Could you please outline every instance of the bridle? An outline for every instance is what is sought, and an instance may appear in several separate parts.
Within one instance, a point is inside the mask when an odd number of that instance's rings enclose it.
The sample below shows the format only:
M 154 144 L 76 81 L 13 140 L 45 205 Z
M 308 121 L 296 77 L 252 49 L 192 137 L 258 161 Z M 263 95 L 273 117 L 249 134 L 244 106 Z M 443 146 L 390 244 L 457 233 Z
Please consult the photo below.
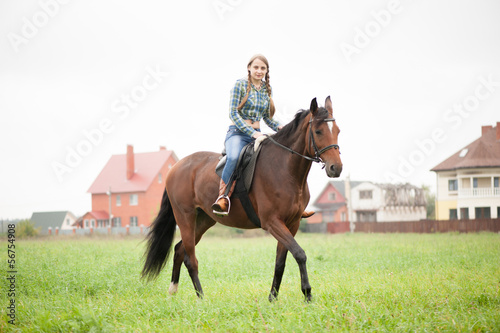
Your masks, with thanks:
M 314 136 L 312 129 L 312 124 L 313 120 L 312 116 L 309 122 L 309 126 L 310 140 L 312 144 L 314 150 L 315 156 L 311 157 L 303 155 L 293 150 L 292 149 L 281 144 L 275 140 L 270 136 L 267 137 L 273 143 L 284 149 L 305 159 L 310 161 L 319 163 L 323 163 L 323 168 L 325 164 L 320 156 L 327 151 L 333 148 L 339 150 L 339 145 L 335 144 L 329 145 L 321 149 L 318 148 L 315 141 Z M 331 122 L 335 121 L 335 118 L 327 118 L 322 121 L 324 122 Z

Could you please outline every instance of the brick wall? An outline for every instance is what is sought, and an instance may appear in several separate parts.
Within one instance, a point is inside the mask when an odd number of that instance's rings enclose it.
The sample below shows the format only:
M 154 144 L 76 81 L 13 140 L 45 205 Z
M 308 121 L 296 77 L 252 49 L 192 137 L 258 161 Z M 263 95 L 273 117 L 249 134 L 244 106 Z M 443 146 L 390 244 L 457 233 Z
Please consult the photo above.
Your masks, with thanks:
M 166 176 L 171 166 L 175 164 L 175 159 L 171 156 L 164 165 L 161 170 L 161 183 L 157 175 L 146 192 L 112 193 L 111 198 L 112 201 L 111 210 L 113 217 L 121 217 L 121 226 L 130 225 L 130 217 L 135 216 L 138 220 L 138 226 L 142 225 L 149 226 L 153 221 L 158 213 L 165 185 Z M 109 196 L 106 194 L 92 194 L 92 211 L 97 211 L 102 210 L 109 213 Z M 138 204 L 134 206 L 130 205 L 130 194 L 137 194 L 138 198 Z M 121 199 L 121 205 L 117 207 L 117 196 L 119 195 Z

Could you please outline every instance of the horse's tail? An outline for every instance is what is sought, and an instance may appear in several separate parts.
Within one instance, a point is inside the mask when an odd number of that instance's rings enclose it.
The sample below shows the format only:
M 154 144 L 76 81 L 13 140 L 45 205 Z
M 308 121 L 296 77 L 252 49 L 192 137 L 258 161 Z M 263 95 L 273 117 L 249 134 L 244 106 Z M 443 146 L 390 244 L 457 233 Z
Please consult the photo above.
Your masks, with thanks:
M 152 224 L 149 232 L 147 236 L 147 248 L 145 254 L 144 253 L 145 261 L 144 266 L 141 274 L 143 279 L 144 278 L 151 280 L 157 277 L 165 265 L 171 251 L 173 241 L 176 229 L 176 223 L 171 204 L 165 189 L 162 199 L 161 207 L 157 217 Z

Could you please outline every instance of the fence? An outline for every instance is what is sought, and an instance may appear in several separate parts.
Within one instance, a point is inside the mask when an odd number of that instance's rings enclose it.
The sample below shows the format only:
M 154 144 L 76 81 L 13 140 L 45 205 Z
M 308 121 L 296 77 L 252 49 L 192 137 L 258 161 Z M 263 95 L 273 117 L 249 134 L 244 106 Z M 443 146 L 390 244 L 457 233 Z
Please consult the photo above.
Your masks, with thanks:
M 93 234 L 100 235 L 146 235 L 149 231 L 149 227 L 142 226 L 134 227 L 125 226 L 125 227 L 99 228 L 89 228 L 83 229 L 79 228 L 69 229 L 60 229 L 57 227 L 53 229 L 50 226 L 48 229 L 48 235 L 53 235 L 57 236 L 60 235 L 89 235 Z
M 355 232 L 372 233 L 440 233 L 453 232 L 468 233 L 485 231 L 492 232 L 500 232 L 500 218 L 494 219 L 453 220 L 426 220 L 406 222 L 355 222 Z M 319 232 L 338 233 L 349 232 L 349 222 L 334 222 L 330 223 L 319 223 L 327 225 L 324 227 L 317 226 L 315 231 L 306 229 L 308 232 Z

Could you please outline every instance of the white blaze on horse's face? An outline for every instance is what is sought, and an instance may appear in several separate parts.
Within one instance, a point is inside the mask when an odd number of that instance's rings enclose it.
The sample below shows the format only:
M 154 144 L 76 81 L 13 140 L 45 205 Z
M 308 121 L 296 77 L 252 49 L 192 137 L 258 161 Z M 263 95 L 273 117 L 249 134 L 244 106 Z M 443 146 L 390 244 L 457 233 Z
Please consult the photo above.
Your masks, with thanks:
M 333 122 L 327 122 L 330 132 L 334 133 L 333 132 Z

